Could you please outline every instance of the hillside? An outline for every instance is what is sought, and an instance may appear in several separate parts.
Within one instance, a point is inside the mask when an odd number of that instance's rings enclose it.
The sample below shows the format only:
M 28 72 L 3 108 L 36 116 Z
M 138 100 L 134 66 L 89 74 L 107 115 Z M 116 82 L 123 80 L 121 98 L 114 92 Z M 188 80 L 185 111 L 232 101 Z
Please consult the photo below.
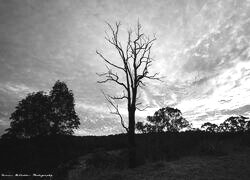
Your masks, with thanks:
M 171 161 L 161 161 L 154 163 L 149 163 L 145 165 L 139 167 L 133 170 L 123 169 L 104 169 L 96 168 L 91 170 L 87 170 L 82 167 L 77 166 L 73 169 L 69 171 L 67 178 L 69 180 L 82 180 L 86 179 L 91 180 L 100 180 L 98 179 L 107 180 L 128 180 L 135 180 L 148 179 L 146 180 L 185 179 L 195 180 L 202 179 L 243 179 L 247 180 L 250 176 L 250 169 L 249 165 L 250 161 L 250 150 L 248 147 L 247 149 L 239 150 L 230 154 L 221 156 L 190 156 L 181 158 L 177 160 Z
M 166 174 L 162 177 L 178 176 L 185 177 L 185 173 L 189 173 L 194 168 L 196 175 L 209 174 L 208 167 L 212 166 L 214 170 L 222 168 L 216 177 L 223 176 L 227 172 L 228 165 L 232 164 L 230 172 L 235 172 L 237 176 L 242 172 L 245 178 L 248 174 L 243 170 L 247 168 L 246 164 L 250 164 L 249 159 L 250 136 L 249 132 L 227 133 L 187 132 L 180 133 L 136 134 L 137 150 L 137 163 L 138 167 L 134 170 L 128 170 L 127 136 L 125 134 L 95 137 L 90 136 L 86 137 L 70 136 L 39 137 L 25 140 L 15 139 L 10 140 L 6 139 L 0 139 L 0 172 L 12 174 L 17 173 L 34 174 L 32 173 L 53 174 L 54 179 L 61 179 L 71 176 L 77 179 L 85 174 L 86 169 L 90 176 L 92 177 L 91 173 L 99 172 L 94 178 L 106 177 L 115 179 L 119 175 L 126 179 L 132 176 L 136 179 L 141 178 L 140 174 L 147 179 L 161 173 Z M 114 174 L 114 176 L 108 177 L 110 169 Z M 74 168 L 78 169 L 79 164 L 81 168 L 75 173 Z M 240 168 L 236 168 L 238 163 Z M 212 175 L 215 173 L 211 170 Z M 134 173 L 139 175 L 134 176 Z M 82 164 L 83 161 L 87 163 Z

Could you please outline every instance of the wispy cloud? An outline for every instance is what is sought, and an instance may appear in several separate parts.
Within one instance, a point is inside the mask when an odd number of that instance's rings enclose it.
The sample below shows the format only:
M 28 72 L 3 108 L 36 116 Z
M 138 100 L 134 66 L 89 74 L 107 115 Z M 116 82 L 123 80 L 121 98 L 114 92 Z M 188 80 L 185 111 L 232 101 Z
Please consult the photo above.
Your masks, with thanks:
M 141 99 L 143 106 L 150 105 L 149 109 L 144 112 L 137 112 L 137 119 L 143 120 L 147 115 L 151 115 L 159 108 L 166 106 L 174 106 L 180 109 L 186 118 L 197 126 L 206 121 L 214 121 L 219 122 L 233 114 L 249 115 L 248 107 L 250 101 L 249 97 L 250 67 L 250 30 L 250 2 L 246 0 L 239 1 L 231 0 L 168 1 L 162 0 L 156 2 L 151 0 L 127 1 L 118 0 L 104 1 L 90 0 L 82 1 L 78 0 L 71 2 L 66 0 L 38 1 L 0 1 L 0 91 L 0 119 L 8 124 L 7 118 L 13 110 L 19 100 L 31 92 L 41 90 L 48 92 L 56 80 L 64 80 L 74 92 L 77 111 L 81 118 L 82 125 L 76 134 L 104 134 L 122 132 L 119 119 L 109 113 L 108 105 L 99 89 L 103 89 L 106 93 L 115 94 L 123 92 L 112 84 L 104 85 L 97 84 L 98 76 L 94 73 L 105 71 L 104 64 L 95 53 L 96 48 L 100 50 L 115 62 L 119 61 L 114 50 L 106 44 L 104 39 L 106 26 L 104 21 L 114 22 L 119 19 L 123 24 L 121 38 L 126 39 L 126 28 L 133 27 L 139 18 L 143 26 L 143 30 L 148 34 L 156 33 L 157 40 L 153 47 L 152 55 L 156 60 L 151 68 L 151 73 L 160 72 L 160 76 L 165 76 L 162 82 L 148 82 L 146 88 L 141 90 Z M 126 115 L 126 105 L 121 103 L 121 112 Z

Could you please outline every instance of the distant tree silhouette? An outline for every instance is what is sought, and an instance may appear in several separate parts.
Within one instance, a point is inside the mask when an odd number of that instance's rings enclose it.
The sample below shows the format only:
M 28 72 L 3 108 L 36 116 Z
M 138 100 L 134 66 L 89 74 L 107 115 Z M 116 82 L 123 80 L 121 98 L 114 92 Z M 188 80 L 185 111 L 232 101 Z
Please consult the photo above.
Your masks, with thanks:
M 248 121 L 246 121 L 247 117 L 241 116 L 233 116 L 231 117 L 230 117 L 224 121 L 224 122 L 220 124 L 219 128 L 221 132 L 232 132 L 243 131 L 247 130 L 247 127 Z
M 10 128 L 7 129 L 7 134 L 4 136 L 7 137 L 28 138 L 33 137 L 40 135 L 45 135 L 49 133 L 50 129 L 49 118 L 50 106 L 49 97 L 42 92 L 41 91 L 36 93 L 28 94 L 26 98 L 20 101 L 17 106 L 15 111 L 11 114 L 10 120 L 12 120 L 10 124 Z
M 201 129 L 203 129 L 208 132 L 218 132 L 219 130 L 219 126 L 215 124 L 208 122 L 204 123 L 201 127 Z
M 250 121 L 247 121 L 246 126 L 246 130 L 249 131 L 250 131 Z
M 196 128 L 192 127 L 188 129 L 188 131 L 199 132 L 202 130 L 200 128 Z
M 14 137 L 19 138 L 30 138 L 42 135 L 61 134 L 67 134 L 69 135 L 73 133 L 73 129 L 78 127 L 80 123 L 79 119 L 74 109 L 74 99 L 72 91 L 69 91 L 66 84 L 63 82 L 57 81 L 51 90 L 50 95 L 46 95 L 45 93 L 41 91 L 36 93 L 28 94 L 26 98 L 20 101 L 17 106 L 15 111 L 11 114 L 10 121 L 11 119 L 10 128 L 6 129 L 6 133 L 1 137 L 6 138 L 10 138 Z
M 51 111 L 50 115 L 51 121 L 51 133 L 54 134 L 66 134 L 70 135 L 73 134 L 73 129 L 77 128 L 80 124 L 80 122 L 79 118 L 76 113 L 74 107 L 74 105 L 75 107 L 73 94 L 71 90 L 69 90 L 65 82 L 57 81 L 50 92 L 50 96 L 49 96 L 51 104 Z
M 145 126 L 143 122 L 137 122 L 136 125 L 136 129 L 141 132 L 143 133 L 147 133 L 149 131 L 147 127 L 146 128 L 146 124 Z
M 151 50 L 153 43 L 156 39 L 154 38 L 150 38 L 141 32 L 142 28 L 140 23 L 138 22 L 137 26 L 135 31 L 129 30 L 128 35 L 127 41 L 124 43 L 121 42 L 119 37 L 120 29 L 120 23 L 116 23 L 115 26 L 108 24 L 110 35 L 107 34 L 105 38 L 109 44 L 111 44 L 117 52 L 120 58 L 120 63 L 115 63 L 108 59 L 103 54 L 98 51 L 95 51 L 106 64 L 107 72 L 99 74 L 99 76 L 105 79 L 97 82 L 102 83 L 112 82 L 121 87 L 123 94 L 120 96 L 111 96 L 103 93 L 107 101 L 113 106 L 114 110 L 112 113 L 118 115 L 121 121 L 122 126 L 124 127 L 128 134 L 130 154 L 129 157 L 129 166 L 132 168 L 136 166 L 135 135 L 135 110 L 144 110 L 138 106 L 142 104 L 138 100 L 138 89 L 145 85 L 145 79 L 154 80 L 159 80 L 158 76 L 157 78 L 158 73 L 151 75 L 149 73 L 149 69 L 152 64 L 153 60 L 151 56 Z M 116 100 L 127 100 L 128 118 L 128 128 L 126 125 L 121 114 L 120 115 L 118 104 L 116 104 Z
M 162 108 L 155 112 L 153 116 L 149 116 L 147 117 L 147 121 L 144 125 L 142 122 L 137 122 L 136 126 L 138 130 L 144 133 L 153 132 L 162 132 L 166 131 L 177 132 L 184 128 L 191 128 L 191 124 L 184 118 L 183 119 L 182 114 L 180 110 L 176 108 L 166 107 L 164 108 Z

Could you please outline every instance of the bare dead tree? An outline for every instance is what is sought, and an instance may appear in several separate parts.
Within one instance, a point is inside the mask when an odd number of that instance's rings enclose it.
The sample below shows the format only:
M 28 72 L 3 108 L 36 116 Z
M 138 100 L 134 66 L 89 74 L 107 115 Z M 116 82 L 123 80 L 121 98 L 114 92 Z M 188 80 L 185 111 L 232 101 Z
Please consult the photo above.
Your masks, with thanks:
M 118 22 L 113 26 L 107 22 L 110 32 L 106 34 L 105 38 L 107 42 L 111 44 L 116 50 L 120 58 L 121 63 L 117 64 L 113 62 L 109 59 L 104 56 L 101 52 L 97 51 L 96 52 L 105 63 L 108 72 L 97 74 L 104 79 L 97 82 L 100 83 L 106 83 L 111 82 L 121 87 L 123 94 L 119 96 L 113 96 L 103 93 L 106 99 L 111 105 L 115 109 L 111 113 L 118 115 L 121 121 L 122 126 L 124 127 L 128 134 L 129 146 L 130 151 L 129 160 L 129 166 L 132 168 L 136 166 L 136 162 L 135 159 L 136 155 L 135 146 L 135 110 L 143 110 L 146 108 L 139 108 L 143 103 L 139 102 L 140 96 L 138 96 L 138 89 L 146 85 L 144 79 L 156 80 L 160 80 L 157 73 L 150 75 L 149 73 L 149 69 L 152 64 L 154 60 L 151 57 L 151 51 L 153 43 L 156 39 L 155 37 L 151 38 L 143 33 L 141 32 L 142 28 L 140 23 L 138 23 L 135 31 L 129 30 L 127 34 L 128 36 L 127 40 L 123 46 L 121 40 L 120 42 L 119 33 L 121 24 Z M 127 100 L 128 118 L 128 127 L 125 126 L 124 120 L 119 110 L 119 106 L 114 102 L 117 100 Z

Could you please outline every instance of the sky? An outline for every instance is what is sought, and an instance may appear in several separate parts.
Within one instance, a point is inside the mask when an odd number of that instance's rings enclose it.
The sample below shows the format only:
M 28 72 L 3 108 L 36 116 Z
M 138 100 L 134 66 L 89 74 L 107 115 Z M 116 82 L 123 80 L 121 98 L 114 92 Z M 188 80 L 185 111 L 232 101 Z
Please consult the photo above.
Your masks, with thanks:
M 195 128 L 206 122 L 220 123 L 230 116 L 237 115 L 250 116 L 250 0 L 139 0 L 135 1 L 129 0 L 25 0 L 0 0 L 0 135 L 9 127 L 9 118 L 19 101 L 26 97 L 28 93 L 39 91 L 49 92 L 56 80 L 65 81 L 74 94 L 76 109 L 81 121 L 80 128 L 75 131 L 75 135 L 104 135 L 124 132 L 118 117 L 109 113 L 108 104 L 102 94 L 101 90 L 111 94 L 123 93 L 113 84 L 98 84 L 99 77 L 95 74 L 105 71 L 105 64 L 96 53 L 97 49 L 116 64 L 121 60 L 116 55 L 116 51 L 105 40 L 105 33 L 108 29 L 106 22 L 113 24 L 119 20 L 122 24 L 120 37 L 123 41 L 127 36 L 126 30 L 135 28 L 138 19 L 143 27 L 142 31 L 151 36 L 155 35 L 157 39 L 152 48 L 152 56 L 155 60 L 150 70 L 151 73 L 158 72 L 162 78 L 162 82 L 147 82 L 147 86 L 140 90 L 142 105 L 150 107 L 144 112 L 136 112 L 136 121 L 144 121 L 147 115 L 151 115 L 160 108 L 168 106 L 180 109 L 186 119 L 192 123 Z M 121 101 L 121 112 L 126 119 L 126 108 Z

